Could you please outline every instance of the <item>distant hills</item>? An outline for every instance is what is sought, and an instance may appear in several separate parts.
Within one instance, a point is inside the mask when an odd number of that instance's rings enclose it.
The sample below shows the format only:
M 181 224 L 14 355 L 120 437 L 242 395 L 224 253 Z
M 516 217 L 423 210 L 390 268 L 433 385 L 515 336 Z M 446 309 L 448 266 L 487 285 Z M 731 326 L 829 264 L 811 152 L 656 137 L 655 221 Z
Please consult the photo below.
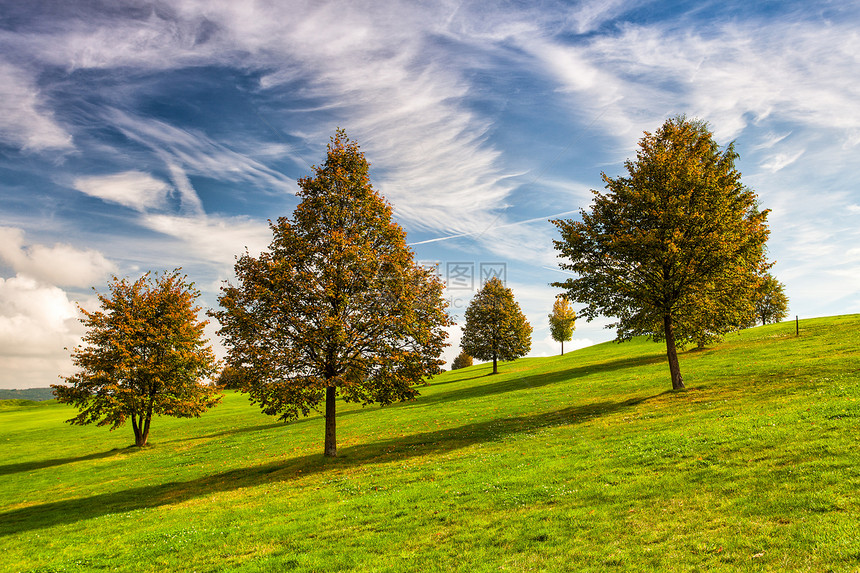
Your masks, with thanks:
M 48 387 L 42 388 L 16 389 L 0 389 L 0 400 L 8 400 L 12 399 L 19 400 L 44 401 L 53 399 L 52 388 Z

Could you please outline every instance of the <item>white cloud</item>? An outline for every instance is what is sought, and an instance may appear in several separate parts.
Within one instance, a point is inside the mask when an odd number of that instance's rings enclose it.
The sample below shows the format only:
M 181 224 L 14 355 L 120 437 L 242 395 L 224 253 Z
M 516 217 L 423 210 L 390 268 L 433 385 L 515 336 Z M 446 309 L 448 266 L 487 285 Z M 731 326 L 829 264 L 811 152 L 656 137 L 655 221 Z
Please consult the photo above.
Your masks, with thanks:
M 8 279 L 0 278 L 0 337 L 5 354 L 27 355 L 40 354 L 55 349 L 57 342 L 66 340 L 70 330 L 68 321 L 77 318 L 77 310 L 64 291 L 57 287 L 44 285 L 33 279 L 19 275 Z
M 204 211 L 202 203 L 196 192 L 193 188 L 184 170 L 180 167 L 172 162 L 168 162 L 168 168 L 171 174 L 171 177 L 177 190 L 179 191 L 182 211 L 190 215 L 202 215 Z
M 24 244 L 24 232 L 18 228 L 0 227 L 0 259 L 10 266 L 17 273 L 44 283 L 74 287 L 89 287 L 102 281 L 106 275 L 116 271 L 116 266 L 97 251 L 90 249 L 79 249 L 67 244 L 56 244 L 52 246 Z
M 70 374 L 73 368 L 67 349 L 79 345 L 83 333 L 76 308 L 64 291 L 54 286 L 44 285 L 32 279 L 20 275 L 9 279 L 0 278 L 0 348 L 4 349 L 0 355 L 0 387 L 10 388 L 42 387 L 58 382 L 57 376 Z
M 784 140 L 791 135 L 791 131 L 783 134 L 767 133 L 763 139 L 760 143 L 751 148 L 755 150 L 765 149 L 769 149 L 773 147 Z
M 193 257 L 226 268 L 233 264 L 235 256 L 242 255 L 246 246 L 251 254 L 255 256 L 265 249 L 271 241 L 272 235 L 268 225 L 259 221 L 241 217 L 223 218 L 212 216 L 188 217 L 159 214 L 148 214 L 142 218 L 142 223 L 151 229 L 180 240 L 182 245 L 183 255 L 187 258 Z
M 168 205 L 168 195 L 171 189 L 168 184 L 145 173 L 138 171 L 129 171 L 121 173 L 108 175 L 82 177 L 75 179 L 74 184 L 75 189 L 91 196 L 132 208 L 139 211 L 144 211 L 148 209 L 165 209 Z
M 640 3 L 627 0 L 592 0 L 583 2 L 576 9 L 572 18 L 575 31 L 580 34 L 584 34 L 597 29 L 602 23 L 615 17 L 620 14 L 633 8 Z
M 248 182 L 255 183 L 259 192 L 293 192 L 296 188 L 294 182 L 284 175 L 247 155 L 237 152 L 197 131 L 187 131 L 157 120 L 139 118 L 115 108 L 105 112 L 105 120 L 121 131 L 126 137 L 151 149 L 163 160 L 170 171 L 185 208 L 195 213 L 203 208 L 188 182 L 187 173 L 234 182 Z
M 75 347 L 80 343 L 83 330 L 76 305 L 70 301 L 67 292 L 57 285 L 69 287 L 89 287 L 102 282 L 106 275 L 116 270 L 115 265 L 93 249 L 79 249 L 67 244 L 43 245 L 25 245 L 24 232 L 16 228 L 0 227 L 0 259 L 12 268 L 16 276 L 9 278 L 0 278 L 0 388 L 42 387 L 58 382 L 58 375 L 69 375 L 74 369 L 67 348 Z M 80 301 L 87 307 L 93 306 L 92 296 Z
M 68 150 L 73 148 L 72 137 L 65 129 L 56 122 L 52 114 L 44 103 L 34 80 L 24 71 L 0 59 L 0 141 L 28 150 L 40 151 L 47 150 Z
M 622 135 L 626 147 L 645 130 L 653 130 L 662 117 L 680 112 L 705 119 L 715 128 L 719 141 L 734 138 L 748 126 L 771 118 L 788 119 L 801 126 L 832 127 L 848 133 L 860 126 L 860 109 L 854 104 L 860 96 L 856 55 L 833 47 L 856 44 L 856 32 L 853 23 L 790 22 L 775 21 L 720 25 L 696 31 L 689 28 L 625 25 L 616 33 L 596 36 L 591 40 L 569 45 L 543 36 L 521 36 L 516 39 L 564 89 L 571 90 L 579 104 L 593 116 L 605 107 L 609 109 L 600 121 L 607 132 Z
M 804 154 L 804 150 L 791 153 L 778 153 L 771 156 L 765 161 L 761 165 L 762 168 L 774 173 L 794 163 Z
M 118 18 L 111 14 L 93 10 L 87 11 L 84 17 L 57 22 L 45 31 L 35 31 L 27 34 L 1 33 L 0 40 L 9 45 L 14 45 L 16 50 L 27 53 L 50 65 L 64 67 L 71 71 L 82 69 L 103 69 L 127 66 L 153 70 L 168 69 L 210 61 L 218 61 L 234 56 L 228 47 L 212 41 L 218 33 L 206 19 L 202 9 L 195 16 L 188 18 L 173 18 L 161 15 L 167 11 L 152 10 L 148 18 Z

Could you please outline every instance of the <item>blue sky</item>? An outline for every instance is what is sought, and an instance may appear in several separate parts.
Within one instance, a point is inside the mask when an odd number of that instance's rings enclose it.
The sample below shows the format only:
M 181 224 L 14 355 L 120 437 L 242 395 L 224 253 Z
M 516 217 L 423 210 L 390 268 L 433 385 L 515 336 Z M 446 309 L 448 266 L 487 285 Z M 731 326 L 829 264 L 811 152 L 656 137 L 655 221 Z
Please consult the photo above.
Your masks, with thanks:
M 219 283 L 230 278 L 235 254 L 263 249 L 271 237 L 266 220 L 293 212 L 297 179 L 323 160 L 328 139 L 339 126 L 360 143 L 370 163 L 374 186 L 390 201 L 420 261 L 439 263 L 442 272 L 473 265 L 477 285 L 482 264 L 505 263 L 507 282 L 534 327 L 532 355 L 557 353 L 545 323 L 557 290 L 547 284 L 565 277 L 556 268 L 551 217 L 572 217 L 590 202 L 590 189 L 601 189 L 601 172 L 618 176 L 644 130 L 656 130 L 669 115 L 684 114 L 709 121 L 719 143 L 736 142 L 743 179 L 771 210 L 769 256 L 778 262 L 772 271 L 787 287 L 792 313 L 805 317 L 860 312 L 860 190 L 855 179 L 860 162 L 860 7 L 856 2 L 360 2 L 251 2 L 180 0 L 165 3 L 0 0 L 0 388 L 46 386 L 72 370 L 68 351 L 83 335 L 74 304 L 94 307 L 93 286 L 103 293 L 110 275 L 129 276 L 181 266 L 203 292 L 203 306 L 215 306 Z M 578 324 L 570 349 L 614 337 L 599 321 Z M 474 290 L 459 282 L 447 294 L 459 319 Z M 460 327 L 455 327 L 448 359 L 455 355 Z

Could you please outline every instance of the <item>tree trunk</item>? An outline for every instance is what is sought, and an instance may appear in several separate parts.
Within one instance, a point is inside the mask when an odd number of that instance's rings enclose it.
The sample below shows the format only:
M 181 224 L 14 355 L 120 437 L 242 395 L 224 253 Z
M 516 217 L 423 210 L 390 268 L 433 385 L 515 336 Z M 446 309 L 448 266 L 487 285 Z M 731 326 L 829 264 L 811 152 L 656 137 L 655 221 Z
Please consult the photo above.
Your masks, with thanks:
M 131 417 L 132 426 L 135 438 L 135 445 L 140 447 L 141 433 L 136 414 L 132 414 Z
M 141 432 L 140 443 L 136 444 L 140 447 L 147 445 L 150 424 L 151 418 L 151 413 L 143 423 L 142 431 Z
M 492 374 L 496 374 L 498 373 L 497 366 L 497 356 L 495 353 L 493 356 L 493 370 Z
M 325 426 L 325 435 L 324 456 L 329 457 L 336 457 L 336 387 L 332 386 L 326 388 L 326 403 Z
M 563 342 L 564 342 L 562 339 L 561 344 L 561 354 L 562 356 L 564 355 Z
M 673 390 L 679 390 L 685 388 L 681 374 L 679 365 L 673 328 L 672 318 L 669 313 L 664 316 L 664 326 L 667 350 L 667 354 L 670 370 Z

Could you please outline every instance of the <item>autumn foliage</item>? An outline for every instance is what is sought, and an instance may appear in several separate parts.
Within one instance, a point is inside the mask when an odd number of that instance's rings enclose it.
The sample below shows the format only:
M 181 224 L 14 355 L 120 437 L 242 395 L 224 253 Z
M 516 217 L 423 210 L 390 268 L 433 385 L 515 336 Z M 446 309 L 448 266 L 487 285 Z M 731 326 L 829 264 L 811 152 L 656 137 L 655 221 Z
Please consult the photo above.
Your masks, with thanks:
M 452 370 L 462 369 L 473 365 L 473 358 L 465 352 L 461 351 L 459 355 L 455 357 L 452 363 Z
M 307 415 L 325 404 L 326 427 L 324 455 L 336 456 L 336 395 L 353 402 L 387 404 L 416 396 L 415 384 L 440 371 L 449 321 L 442 296 L 442 285 L 434 273 L 416 264 L 411 250 L 405 245 L 405 231 L 392 220 L 392 208 L 371 186 L 368 173 L 369 165 L 357 144 L 339 130 L 330 142 L 324 165 L 315 168 L 314 176 L 299 179 L 301 201 L 290 219 L 282 217 L 270 225 L 274 237 L 268 249 L 255 258 L 246 252 L 234 266 L 238 284 L 225 286 L 219 299 L 222 310 L 213 313 L 221 323 L 229 364 L 243 382 L 243 388 L 265 413 L 287 420 Z
M 552 313 L 548 315 L 550 330 L 553 340 L 561 343 L 561 354 L 564 355 L 563 345 L 565 341 L 569 341 L 572 337 L 575 325 L 576 314 L 566 297 L 560 296 L 555 299 Z
M 493 374 L 497 373 L 497 360 L 509 361 L 524 356 L 528 353 L 531 347 L 531 337 L 532 329 L 509 288 L 505 287 L 499 278 L 493 276 L 474 296 L 465 313 L 465 324 L 461 341 L 461 347 L 464 352 L 478 359 L 493 361 Z
M 678 117 L 667 120 L 655 134 L 647 133 L 640 141 L 636 161 L 625 162 L 628 175 L 612 178 L 603 173 L 607 193 L 595 192 L 590 211 L 581 210 L 581 220 L 555 220 L 562 237 L 554 245 L 566 262 L 559 265 L 579 276 L 553 285 L 564 288 L 570 299 L 587 305 L 580 314 L 590 320 L 599 315 L 614 317 L 618 341 L 642 334 L 665 340 L 673 388 L 684 388 L 675 348 L 706 334 L 716 335 L 745 324 L 753 314 L 754 292 L 758 277 L 770 266 L 765 260 L 764 246 L 769 233 L 765 222 L 769 211 L 759 209 L 756 194 L 742 184 L 735 162 L 738 156 L 731 144 L 721 149 L 704 122 Z
M 214 373 L 216 360 L 202 333 L 207 322 L 198 320 L 199 307 L 193 306 L 200 293 L 177 270 L 170 273 L 145 275 L 134 282 L 115 277 L 109 285 L 110 295 L 99 295 L 101 310 L 91 312 L 81 308 L 87 332 L 83 339 L 85 345 L 73 349 L 72 360 L 81 371 L 64 379 L 69 385 L 52 385 L 57 401 L 79 407 L 80 413 L 68 422 L 78 425 L 91 424 L 110 425 L 112 430 L 130 420 L 134 431 L 136 447 L 146 445 L 153 415 L 184 417 L 197 416 L 220 401 L 220 396 L 213 387 L 201 384 L 202 379 Z

